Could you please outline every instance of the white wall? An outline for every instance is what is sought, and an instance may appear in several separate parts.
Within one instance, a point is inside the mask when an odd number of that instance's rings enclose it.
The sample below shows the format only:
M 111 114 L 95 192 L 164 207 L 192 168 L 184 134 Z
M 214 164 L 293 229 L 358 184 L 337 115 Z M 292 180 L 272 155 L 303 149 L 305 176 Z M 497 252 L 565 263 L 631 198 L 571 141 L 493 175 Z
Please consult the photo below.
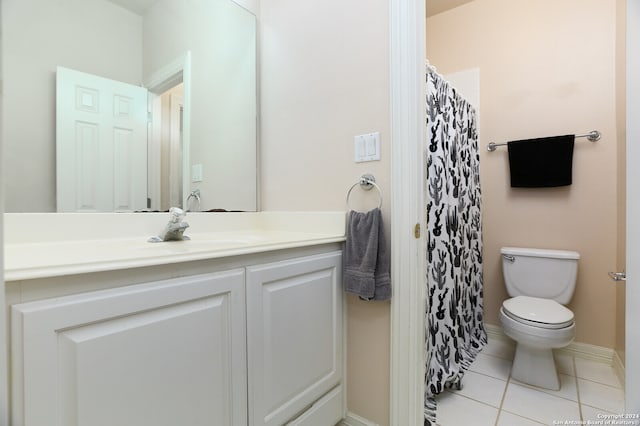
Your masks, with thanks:
M 203 182 L 191 184 L 191 189 L 201 189 L 201 210 L 220 208 L 231 210 L 256 210 L 257 155 L 256 151 L 257 119 L 256 112 L 255 17 L 236 4 L 226 1 L 186 2 L 171 0 L 161 0 L 144 16 L 144 75 L 147 76 L 190 50 L 192 65 L 190 152 L 191 164 L 203 164 Z
M 478 117 L 480 117 L 481 100 L 480 89 L 480 72 L 479 68 L 473 68 L 475 69 L 464 70 L 447 74 L 443 76 L 474 108 Z
M 6 212 L 56 211 L 55 136 L 55 70 L 57 65 L 133 84 L 142 82 L 142 22 L 140 17 L 104 0 L 2 0 L 2 44 L 4 87 L 3 109 L 4 121 L 2 136 L 5 151 L 3 167 Z

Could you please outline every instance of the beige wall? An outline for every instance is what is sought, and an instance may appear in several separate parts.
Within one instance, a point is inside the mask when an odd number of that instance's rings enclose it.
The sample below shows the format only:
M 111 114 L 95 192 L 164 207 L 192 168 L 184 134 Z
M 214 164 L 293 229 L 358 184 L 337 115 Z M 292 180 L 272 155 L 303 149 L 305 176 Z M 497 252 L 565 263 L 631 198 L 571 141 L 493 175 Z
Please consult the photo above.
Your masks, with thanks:
M 606 275 L 617 263 L 619 147 L 625 142 L 617 136 L 616 107 L 616 3 L 608 0 L 570 0 L 559 2 L 532 0 L 509 2 L 498 0 L 478 0 L 427 20 L 427 56 L 442 74 L 479 67 L 481 82 L 481 173 L 483 198 L 486 322 L 499 325 L 498 312 L 502 301 L 507 297 L 501 271 L 499 252 L 501 246 L 524 246 L 575 250 L 581 253 L 577 286 L 570 308 L 574 311 L 577 325 L 576 341 L 614 348 L 616 332 L 616 288 Z M 573 186 L 553 189 L 510 189 L 507 153 L 505 147 L 489 154 L 484 148 L 488 143 L 569 133 L 583 133 L 595 129 L 600 130 L 604 137 L 595 144 L 579 138 L 574 151 Z
M 389 226 L 390 142 L 389 42 L 388 37 L 389 5 L 387 0 L 315 1 L 281 0 L 262 0 L 260 6 L 261 144 L 261 201 L 263 210 L 346 210 L 345 197 L 349 189 L 363 173 L 372 172 L 385 194 L 383 209 L 385 222 Z M 390 311 L 388 302 L 364 302 L 348 296 L 348 410 L 384 426 L 389 423 L 389 381 Z M 381 132 L 382 146 L 381 161 L 354 164 L 353 138 L 357 135 L 374 131 Z M 353 191 L 352 207 L 366 209 L 378 200 L 365 200 L 363 191 Z

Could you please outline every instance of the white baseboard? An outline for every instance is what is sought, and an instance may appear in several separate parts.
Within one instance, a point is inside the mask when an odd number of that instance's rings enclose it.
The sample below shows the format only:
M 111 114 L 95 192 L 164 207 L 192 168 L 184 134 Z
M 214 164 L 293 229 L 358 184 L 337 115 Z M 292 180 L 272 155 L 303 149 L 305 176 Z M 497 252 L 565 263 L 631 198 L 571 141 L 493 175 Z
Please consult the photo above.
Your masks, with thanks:
M 613 365 L 615 351 L 613 349 L 579 342 L 572 342 L 571 344 L 564 348 L 557 350 L 557 353 L 564 354 L 576 357 L 605 363 L 609 365 Z
M 612 366 L 617 369 L 615 357 L 618 357 L 614 349 L 578 342 L 573 342 L 566 347 L 558 350 L 557 349 L 556 353 L 564 354 L 576 357 L 605 363 Z M 515 342 L 503 333 L 502 327 L 491 324 L 485 324 L 485 329 L 489 338 L 498 340 L 511 342 L 515 347 Z M 619 362 L 622 373 L 624 377 L 624 368 L 621 362 Z
M 625 389 L 625 366 L 620 357 L 617 351 L 614 351 L 613 366 L 614 369 L 623 389 Z
M 344 418 L 338 426 L 380 426 L 370 421 L 351 412 L 347 412 L 345 419 Z
M 484 326 L 488 336 L 488 338 L 492 338 L 497 340 L 506 341 L 513 343 L 513 340 L 508 337 L 503 331 L 501 327 L 496 325 L 485 323 Z

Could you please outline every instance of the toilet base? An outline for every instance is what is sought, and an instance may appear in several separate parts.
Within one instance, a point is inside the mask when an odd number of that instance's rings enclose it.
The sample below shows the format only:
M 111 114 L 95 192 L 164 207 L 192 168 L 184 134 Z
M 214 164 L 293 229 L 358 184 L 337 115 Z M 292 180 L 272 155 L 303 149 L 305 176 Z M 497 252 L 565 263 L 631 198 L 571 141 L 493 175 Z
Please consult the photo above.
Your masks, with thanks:
M 535 386 L 552 390 L 559 390 L 561 385 L 557 372 L 553 355 L 552 349 L 548 348 L 540 349 L 517 343 L 511 375 L 512 378 L 521 382 Z

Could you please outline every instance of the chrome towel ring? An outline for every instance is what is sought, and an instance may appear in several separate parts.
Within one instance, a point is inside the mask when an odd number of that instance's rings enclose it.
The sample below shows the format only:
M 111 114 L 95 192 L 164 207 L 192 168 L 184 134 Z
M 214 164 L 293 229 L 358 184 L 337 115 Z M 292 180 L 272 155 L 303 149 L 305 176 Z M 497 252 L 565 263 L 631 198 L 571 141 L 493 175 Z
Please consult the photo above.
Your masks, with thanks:
M 374 187 L 378 190 L 379 194 L 379 201 L 378 208 L 382 208 L 383 198 L 382 192 L 380 188 L 375 182 L 375 177 L 370 174 L 365 174 L 361 176 L 358 182 L 352 185 L 347 194 L 346 199 L 347 206 L 350 211 L 351 207 L 349 206 L 350 196 L 354 188 L 359 185 L 364 190 L 369 191 Z

